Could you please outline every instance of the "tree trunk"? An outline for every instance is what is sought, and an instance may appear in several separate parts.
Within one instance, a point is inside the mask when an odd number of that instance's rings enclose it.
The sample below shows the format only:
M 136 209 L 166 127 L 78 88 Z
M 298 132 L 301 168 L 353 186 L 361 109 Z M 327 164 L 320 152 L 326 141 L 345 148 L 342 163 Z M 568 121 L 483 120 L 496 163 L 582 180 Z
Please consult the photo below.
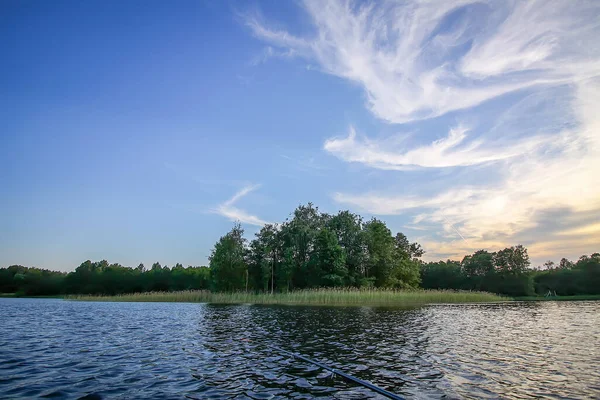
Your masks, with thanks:
M 274 289 L 274 261 L 272 262 L 271 275 L 271 295 L 273 295 Z

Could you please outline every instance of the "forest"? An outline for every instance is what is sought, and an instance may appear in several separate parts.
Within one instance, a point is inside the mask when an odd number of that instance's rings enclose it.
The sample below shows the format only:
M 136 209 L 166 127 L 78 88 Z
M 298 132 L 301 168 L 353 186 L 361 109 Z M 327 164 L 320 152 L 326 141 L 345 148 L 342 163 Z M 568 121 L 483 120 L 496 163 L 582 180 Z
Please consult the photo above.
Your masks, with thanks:
M 233 228 L 216 242 L 209 258 L 209 266 L 187 267 L 177 264 L 170 268 L 157 262 L 148 269 L 142 264 L 134 268 L 109 263 L 105 260 L 97 262 L 85 261 L 71 273 L 52 271 L 15 265 L 0 269 L 0 293 L 16 293 L 21 295 L 100 294 L 108 295 L 157 291 L 170 291 L 202 289 L 220 292 L 249 291 L 266 293 L 285 292 L 302 289 L 332 287 L 364 287 L 406 289 L 447 289 L 485 291 L 512 296 L 544 295 L 549 292 L 557 295 L 600 294 L 600 254 L 583 255 L 575 263 L 564 258 L 558 264 L 548 261 L 542 266 L 531 268 L 527 249 L 519 244 L 494 252 L 480 250 L 457 261 L 422 262 L 424 250 L 416 241 L 411 243 L 403 233 L 393 234 L 383 221 L 375 218 L 366 221 L 360 216 L 349 211 L 341 211 L 334 215 L 321 212 L 311 203 L 299 206 L 282 224 L 267 224 L 250 240 L 246 239 L 241 225 L 236 223 Z

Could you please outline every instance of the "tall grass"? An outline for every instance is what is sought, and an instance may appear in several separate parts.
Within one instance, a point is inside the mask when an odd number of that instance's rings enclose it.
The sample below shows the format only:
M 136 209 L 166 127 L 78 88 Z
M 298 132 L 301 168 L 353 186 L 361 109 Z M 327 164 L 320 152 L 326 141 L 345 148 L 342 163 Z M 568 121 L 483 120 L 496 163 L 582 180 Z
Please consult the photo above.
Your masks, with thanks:
M 569 295 L 565 296 L 551 296 L 547 297 L 541 296 L 531 296 L 515 297 L 514 300 L 521 301 L 564 301 L 587 300 L 600 300 L 600 295 Z
M 393 290 L 344 288 L 346 289 L 313 289 L 271 294 L 265 293 L 236 292 L 232 293 L 218 293 L 206 291 L 152 292 L 142 293 L 124 294 L 112 296 L 78 295 L 65 296 L 67 300 L 95 301 L 142 302 L 191 302 L 225 304 L 272 304 L 295 305 L 325 305 L 348 306 L 412 306 L 436 303 L 453 303 L 492 302 L 503 301 L 509 299 L 493 294 L 484 292 L 427 290 Z

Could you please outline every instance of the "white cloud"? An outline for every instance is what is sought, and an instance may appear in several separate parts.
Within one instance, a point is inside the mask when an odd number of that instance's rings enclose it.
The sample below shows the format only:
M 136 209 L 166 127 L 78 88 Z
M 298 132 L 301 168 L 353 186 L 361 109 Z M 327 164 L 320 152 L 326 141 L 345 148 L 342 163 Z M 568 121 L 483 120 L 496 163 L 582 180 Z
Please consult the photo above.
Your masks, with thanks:
M 485 183 L 478 186 L 458 186 L 447 189 L 433 196 L 420 196 L 392 195 L 384 193 L 354 194 L 335 193 L 334 200 L 379 215 L 413 214 L 413 224 L 434 223 L 439 225 L 444 241 L 430 239 L 425 245 L 433 256 L 444 254 L 455 257 L 482 248 L 495 249 L 502 246 L 512 245 L 522 238 L 519 233 L 536 228 L 538 222 L 535 217 L 539 211 L 562 207 L 573 213 L 595 212 L 600 216 L 600 119 L 597 110 L 600 103 L 600 80 L 586 82 L 577 88 L 575 106 L 581 124 L 572 130 L 562 131 L 557 137 L 554 149 L 560 152 L 536 152 L 519 157 L 506 164 L 500 171 L 501 179 L 493 184 Z M 598 251 L 592 246 L 600 242 L 600 233 L 589 220 L 582 225 L 562 231 L 557 226 L 549 227 L 550 231 L 536 233 L 550 237 L 530 244 L 530 253 L 535 257 L 563 256 L 559 253 L 569 248 L 584 252 Z M 466 238 L 467 244 L 462 240 L 454 227 Z
M 525 88 L 571 82 L 595 76 L 600 66 L 596 57 L 600 46 L 597 40 L 600 30 L 596 20 L 600 12 L 600 3 L 538 0 L 522 1 L 487 1 L 475 0 L 356 3 L 349 1 L 333 1 L 305 0 L 303 5 L 315 28 L 314 34 L 303 37 L 272 28 L 255 18 L 247 18 L 246 22 L 256 36 L 272 45 L 317 62 L 323 71 L 355 82 L 365 88 L 369 110 L 387 122 L 400 123 L 439 116 L 451 111 L 469 108 L 504 94 Z
M 481 140 L 466 141 L 468 129 L 463 126 L 458 126 L 450 129 L 448 135 L 429 144 L 410 149 L 397 148 L 384 141 L 372 140 L 366 137 L 357 139 L 356 130 L 351 125 L 349 135 L 344 138 L 334 138 L 326 140 L 324 149 L 345 161 L 362 163 L 375 168 L 390 170 L 406 170 L 421 167 L 435 168 L 459 166 L 467 166 L 506 159 L 521 155 L 530 153 L 554 142 L 556 138 L 549 136 L 538 136 L 522 139 L 514 143 L 495 143 L 489 146 Z
M 540 227 L 536 215 L 545 210 L 561 208 L 575 214 L 600 212 L 600 64 L 600 1 L 535 0 L 523 1 L 448 0 L 358 3 L 350 1 L 331 1 L 305 0 L 303 6 L 312 22 L 314 33 L 295 35 L 253 19 L 246 20 L 255 36 L 283 50 L 294 49 L 295 55 L 313 61 L 320 70 L 360 85 L 366 93 L 368 110 L 385 122 L 395 124 L 411 122 L 412 140 L 405 134 L 383 139 L 360 135 L 351 126 L 347 136 L 327 139 L 323 149 L 344 161 L 361 163 L 371 168 L 404 171 L 420 168 L 462 167 L 461 174 L 468 174 L 472 165 L 493 175 L 494 179 L 464 186 L 451 169 L 446 187 L 427 195 L 432 189 L 427 182 L 410 188 L 415 194 L 382 192 L 336 193 L 333 200 L 379 215 L 411 215 L 413 224 L 438 226 L 423 243 L 430 254 L 459 256 L 480 248 L 495 249 L 521 239 L 520 234 Z M 555 225 L 528 246 L 534 257 L 558 256 L 568 248 L 578 251 L 592 251 L 593 243 L 600 243 L 600 233 L 581 224 L 564 230 Z M 446 135 L 424 143 L 418 121 L 460 110 L 466 121 L 479 117 L 471 111 L 476 105 L 480 111 L 489 100 L 518 91 L 520 96 L 505 97 L 494 106 L 507 108 L 486 113 L 488 131 L 454 123 L 446 128 Z
M 259 187 L 259 185 L 247 185 L 236 193 L 229 199 L 221 204 L 212 211 L 225 217 L 233 221 L 237 221 L 251 225 L 262 226 L 268 223 L 256 216 L 252 215 L 247 212 L 236 207 L 235 203 L 246 195 Z
M 534 1 L 516 2 L 504 20 L 474 41 L 473 47 L 461 61 L 460 66 L 462 73 L 482 78 L 516 72 L 534 71 L 553 80 L 572 77 L 573 75 L 597 71 L 598 61 L 587 57 L 594 46 L 598 49 L 594 39 L 598 32 L 598 5 L 592 2 L 559 0 L 553 1 Z

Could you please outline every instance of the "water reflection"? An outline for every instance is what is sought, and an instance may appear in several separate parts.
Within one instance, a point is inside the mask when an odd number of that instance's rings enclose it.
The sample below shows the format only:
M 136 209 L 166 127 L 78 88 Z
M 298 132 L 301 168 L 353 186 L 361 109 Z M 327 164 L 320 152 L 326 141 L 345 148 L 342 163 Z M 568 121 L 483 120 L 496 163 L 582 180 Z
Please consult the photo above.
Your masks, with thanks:
M 365 308 L 230 306 L 191 304 L 115 303 L 83 303 L 48 300 L 0 299 L 0 398 L 40 397 L 75 398 L 91 395 L 107 398 L 315 398 L 382 398 L 368 390 L 346 382 L 316 367 L 273 350 L 270 345 L 300 353 L 409 398 L 521 398 L 526 397 L 587 398 L 600 396 L 600 374 L 595 366 L 600 365 L 600 302 L 522 303 L 425 307 L 413 310 Z

